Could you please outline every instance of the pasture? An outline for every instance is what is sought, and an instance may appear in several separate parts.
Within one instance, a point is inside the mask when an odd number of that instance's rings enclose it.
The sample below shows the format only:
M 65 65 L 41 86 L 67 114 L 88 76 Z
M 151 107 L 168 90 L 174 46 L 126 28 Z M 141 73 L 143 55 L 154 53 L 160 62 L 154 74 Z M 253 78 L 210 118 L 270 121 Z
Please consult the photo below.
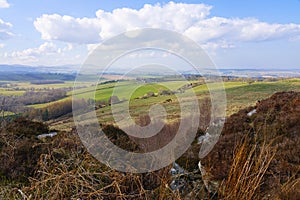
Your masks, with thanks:
M 282 91 L 300 91 L 300 79 L 293 79 L 289 80 L 284 80 L 273 82 L 255 82 L 250 84 L 246 82 L 224 82 L 224 88 L 226 92 L 227 104 L 226 115 L 229 116 L 243 108 L 255 105 L 257 101 L 270 97 L 274 93 Z M 173 82 L 151 83 L 143 85 L 133 92 L 129 100 L 129 107 L 131 116 L 136 120 L 138 120 L 140 116 L 148 114 L 149 110 L 152 105 L 159 104 L 163 106 L 168 114 L 168 119 L 172 121 L 180 118 L 180 108 L 175 95 L 161 95 L 145 98 L 139 98 L 150 92 L 156 93 L 167 88 L 175 90 L 183 86 L 186 82 L 174 81 Z M 86 98 L 93 97 L 93 93 L 95 96 L 95 100 L 100 100 L 107 101 L 112 94 L 114 90 L 120 91 L 118 94 L 119 99 L 127 97 L 129 91 L 130 91 L 135 87 L 133 81 L 128 81 L 122 82 L 119 85 L 111 84 L 98 85 L 95 93 L 94 93 L 92 88 L 85 88 L 74 92 L 81 98 Z M 96 115 L 101 123 L 114 123 L 114 122 L 110 106 L 109 106 L 96 110 Z M 195 92 L 200 101 L 206 98 L 209 98 L 209 91 L 206 85 L 200 85 L 190 89 Z M 73 120 L 70 118 L 64 118 L 63 124 L 59 119 L 51 124 L 56 128 L 73 126 Z M 220 85 L 216 84 L 211 84 L 211 90 L 221 90 Z M 165 101 L 171 99 L 170 103 Z
M 157 104 L 162 105 L 168 114 L 168 120 L 176 120 L 181 117 L 180 108 L 176 96 L 171 94 L 158 94 L 162 91 L 175 91 L 184 86 L 190 82 L 182 81 L 169 81 L 148 83 L 144 83 L 133 80 L 123 80 L 118 82 L 111 82 L 95 85 L 85 82 L 77 85 L 81 87 L 76 90 L 72 90 L 74 83 L 69 81 L 62 84 L 53 84 L 37 85 L 26 82 L 13 82 L 7 87 L 0 87 L 0 94 L 9 97 L 14 95 L 19 96 L 23 95 L 27 91 L 34 90 L 39 91 L 63 88 L 69 90 L 66 97 L 49 103 L 40 104 L 36 104 L 28 106 L 37 109 L 46 108 L 51 104 L 71 99 L 73 95 L 80 99 L 93 99 L 97 102 L 108 102 L 109 98 L 114 95 L 118 97 L 122 101 L 129 101 L 129 107 L 131 116 L 136 120 L 142 115 L 147 115 L 151 106 Z M 227 116 L 232 114 L 243 108 L 256 104 L 257 101 L 270 97 L 274 93 L 282 91 L 300 91 L 300 79 L 287 79 L 273 82 L 255 82 L 251 83 L 240 81 L 234 81 L 224 82 L 224 88 L 226 93 L 227 107 Z M 114 123 L 110 107 L 109 106 L 95 110 L 98 118 L 101 123 Z M 209 92 L 207 85 L 201 84 L 192 88 L 185 90 L 194 92 L 200 101 L 209 97 Z M 53 127 L 58 129 L 69 127 L 73 125 L 71 117 L 63 118 L 63 122 L 59 119 L 50 122 Z M 210 83 L 210 90 L 219 90 L 223 88 L 221 84 Z M 156 94 L 151 96 L 147 96 L 148 93 Z M 189 83 L 195 83 L 197 81 L 193 81 Z

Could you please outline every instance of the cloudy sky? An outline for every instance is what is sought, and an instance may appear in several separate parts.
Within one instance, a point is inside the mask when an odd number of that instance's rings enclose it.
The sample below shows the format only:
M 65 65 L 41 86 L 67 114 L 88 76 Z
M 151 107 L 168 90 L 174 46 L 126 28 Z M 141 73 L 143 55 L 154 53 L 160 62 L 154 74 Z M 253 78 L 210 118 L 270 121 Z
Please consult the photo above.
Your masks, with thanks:
M 282 69 L 293 68 L 300 69 L 300 0 L 277 1 L 273 0 L 206 0 L 200 1 L 190 0 L 174 1 L 170 2 L 166 1 L 140 0 L 136 1 L 120 0 L 88 0 L 0 0 L 0 64 L 19 64 L 36 66 L 43 65 L 49 66 L 62 65 L 80 65 L 86 58 L 89 52 L 98 44 L 120 33 L 139 28 L 161 28 L 179 32 L 197 42 L 206 51 L 219 68 L 278 68 Z

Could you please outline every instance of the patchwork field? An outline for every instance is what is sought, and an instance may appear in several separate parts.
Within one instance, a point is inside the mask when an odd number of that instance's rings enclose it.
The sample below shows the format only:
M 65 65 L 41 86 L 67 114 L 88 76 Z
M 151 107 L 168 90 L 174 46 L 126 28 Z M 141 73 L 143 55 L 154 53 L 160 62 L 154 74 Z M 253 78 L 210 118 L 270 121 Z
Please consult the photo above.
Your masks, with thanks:
M 290 80 L 285 80 L 273 82 L 255 82 L 250 84 L 246 82 L 224 82 L 224 86 L 227 98 L 227 117 L 243 108 L 254 105 L 260 100 L 270 97 L 273 94 L 280 91 L 300 91 L 300 79 L 292 79 Z M 130 113 L 133 118 L 137 119 L 142 115 L 146 115 L 152 105 L 159 104 L 164 106 L 170 119 L 177 120 L 180 116 L 180 108 L 175 95 L 161 95 L 145 98 L 140 98 L 150 92 L 156 93 L 164 89 L 169 88 L 173 90 L 180 88 L 187 83 L 178 81 L 173 82 L 153 83 L 147 84 L 137 89 L 132 95 L 129 101 Z M 113 94 L 114 89 L 119 90 L 118 96 L 120 100 L 128 95 L 128 91 L 132 90 L 135 86 L 133 81 L 126 82 L 122 82 L 117 86 L 111 83 L 110 84 L 98 85 L 95 95 L 95 101 L 107 101 Z M 97 118 L 98 116 L 100 122 L 105 123 L 113 123 L 113 118 L 111 112 L 111 108 L 108 106 L 96 110 Z M 209 91 L 206 85 L 202 85 L 189 89 L 194 91 L 200 101 L 209 97 Z M 67 117 L 60 120 L 52 121 L 51 124 L 54 128 L 61 129 L 73 126 L 72 118 Z M 94 93 L 92 88 L 86 88 L 75 91 L 78 96 L 82 98 L 88 98 L 92 97 Z M 212 89 L 217 90 L 221 89 L 219 86 L 212 84 Z M 68 98 L 71 98 L 71 91 L 68 95 L 70 95 Z

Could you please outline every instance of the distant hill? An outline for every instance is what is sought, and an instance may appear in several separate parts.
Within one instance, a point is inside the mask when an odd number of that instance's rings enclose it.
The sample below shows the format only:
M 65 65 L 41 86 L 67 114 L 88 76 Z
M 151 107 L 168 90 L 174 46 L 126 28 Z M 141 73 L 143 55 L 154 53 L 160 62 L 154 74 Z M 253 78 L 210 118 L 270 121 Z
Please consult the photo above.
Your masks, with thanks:
M 0 72 L 11 73 L 18 73 L 16 74 L 25 73 L 76 73 L 79 68 L 79 66 L 71 65 L 53 66 L 38 66 L 20 65 L 10 65 L 0 64 Z
M 0 80 L 5 81 L 27 81 L 32 82 L 44 80 L 50 80 L 71 81 L 75 80 L 76 74 L 76 67 L 72 66 L 61 66 L 47 67 L 43 66 L 37 67 L 21 65 L 0 65 Z
M 12 65 L 0 64 L 0 80 L 11 81 L 17 81 L 15 80 L 24 81 L 32 81 L 41 79 L 54 80 L 52 79 L 63 80 L 73 80 L 69 78 L 71 77 L 61 79 L 61 78 L 56 76 L 52 77 L 48 74 L 77 74 L 80 66 L 74 65 L 50 66 L 39 66 L 17 65 Z M 288 69 L 275 69 L 261 68 L 249 69 L 237 68 L 227 69 L 219 68 L 218 71 L 219 71 L 217 75 L 215 70 L 201 68 L 199 72 L 204 76 L 220 75 L 230 77 L 258 78 L 277 78 L 284 77 L 282 78 L 300 77 L 300 68 Z M 160 76 L 171 75 L 167 73 L 160 70 L 155 70 L 148 68 L 146 68 L 139 71 L 135 71 L 135 76 L 143 75 L 156 76 Z M 114 69 L 115 71 L 107 71 L 106 74 L 121 75 L 127 71 L 121 68 L 119 69 Z M 187 75 L 194 75 L 196 71 L 178 71 L 182 74 Z M 42 76 L 36 76 L 36 74 L 47 74 L 46 77 Z M 101 69 L 99 69 L 99 73 L 101 73 Z M 155 73 L 152 72 L 155 71 Z
M 37 72 L 38 70 L 38 68 L 30 67 L 32 66 L 18 65 L 0 65 L 0 72 L 3 73 L 20 73 Z
M 0 80 L 3 81 L 17 81 L 34 82 L 42 80 L 53 81 L 74 81 L 76 77 L 76 74 L 69 74 L 51 73 L 41 73 L 37 72 L 25 73 L 4 72 L 0 72 Z

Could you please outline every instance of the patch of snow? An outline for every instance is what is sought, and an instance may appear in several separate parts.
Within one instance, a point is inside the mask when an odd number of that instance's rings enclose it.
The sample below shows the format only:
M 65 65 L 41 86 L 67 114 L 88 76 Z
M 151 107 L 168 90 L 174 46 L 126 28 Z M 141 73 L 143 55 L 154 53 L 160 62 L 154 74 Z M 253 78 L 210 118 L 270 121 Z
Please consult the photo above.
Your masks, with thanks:
M 56 135 L 59 133 L 55 132 L 50 132 L 52 133 L 42 134 L 37 136 L 38 139 L 43 139 L 44 138 L 57 136 Z
M 246 115 L 249 117 L 250 117 L 254 114 L 256 114 L 257 110 L 255 109 L 253 110 Z

